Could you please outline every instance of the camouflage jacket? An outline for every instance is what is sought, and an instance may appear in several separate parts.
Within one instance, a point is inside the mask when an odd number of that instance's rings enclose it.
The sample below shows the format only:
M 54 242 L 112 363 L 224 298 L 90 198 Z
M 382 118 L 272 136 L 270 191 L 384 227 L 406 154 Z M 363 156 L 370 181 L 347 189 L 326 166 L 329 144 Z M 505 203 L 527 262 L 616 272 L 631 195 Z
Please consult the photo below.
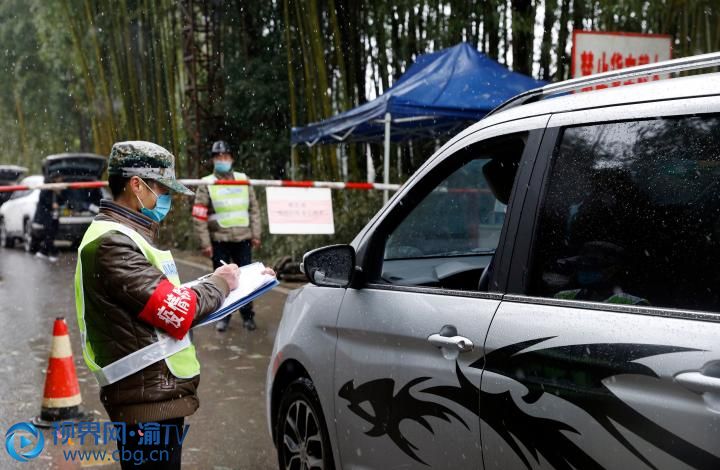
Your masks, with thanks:
M 253 187 L 248 187 L 250 203 L 248 208 L 250 219 L 250 227 L 241 227 L 221 228 L 217 221 L 208 220 L 209 216 L 215 213 L 209 193 L 208 186 L 198 186 L 193 209 L 193 223 L 195 233 L 200 242 L 200 246 L 204 248 L 211 245 L 211 242 L 224 242 L 241 241 L 255 238 L 260 239 L 262 231 L 260 211 Z M 234 179 L 232 172 L 225 174 L 214 174 L 219 179 L 230 180 Z

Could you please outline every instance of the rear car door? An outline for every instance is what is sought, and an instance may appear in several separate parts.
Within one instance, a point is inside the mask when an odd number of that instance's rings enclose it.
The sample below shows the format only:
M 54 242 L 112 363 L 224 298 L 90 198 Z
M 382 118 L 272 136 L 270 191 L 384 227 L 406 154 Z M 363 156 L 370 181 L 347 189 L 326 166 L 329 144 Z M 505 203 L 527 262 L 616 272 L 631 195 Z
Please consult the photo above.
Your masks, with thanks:
M 340 310 L 335 368 L 335 417 L 338 449 L 345 468 L 482 468 L 478 415 L 480 374 L 482 370 L 482 345 L 491 319 L 500 302 L 501 293 L 478 291 L 481 275 L 493 257 L 499 240 L 507 235 L 506 206 L 495 196 L 491 186 L 507 204 L 518 169 L 519 163 L 533 160 L 547 117 L 533 119 L 515 126 L 516 132 L 498 136 L 497 129 L 486 140 L 479 136 L 442 159 L 406 190 L 362 242 L 358 252 L 366 254 L 360 262 L 368 282 L 360 288 L 347 290 Z M 494 186 L 487 182 L 486 175 L 492 175 Z
M 106 158 L 93 154 L 61 154 L 47 157 L 44 163 L 44 170 L 47 175 L 53 175 L 62 177 L 62 181 L 67 183 L 100 180 L 106 167 Z M 103 197 L 102 189 L 98 188 L 69 189 L 69 188 L 62 191 L 59 196 L 60 203 L 60 225 L 88 225 L 98 211 L 100 201 Z
M 58 194 L 57 199 L 59 203 L 59 228 L 57 238 L 73 242 L 79 242 L 87 228 L 99 210 L 100 201 L 104 197 L 101 188 L 68 188 Z M 60 154 L 47 157 L 44 162 L 44 171 L 46 175 L 56 175 L 62 177 L 62 181 L 68 183 L 100 180 L 106 167 L 106 159 L 100 155 L 82 153 L 78 154 Z M 42 229 L 42 225 L 38 225 L 37 229 Z
M 720 468 L 720 271 L 717 267 L 720 256 L 720 114 L 720 98 L 707 98 L 623 106 L 609 109 L 552 116 L 526 197 L 505 296 L 493 320 L 485 346 L 486 366 L 482 376 L 480 413 L 485 467 L 504 469 L 521 468 Z

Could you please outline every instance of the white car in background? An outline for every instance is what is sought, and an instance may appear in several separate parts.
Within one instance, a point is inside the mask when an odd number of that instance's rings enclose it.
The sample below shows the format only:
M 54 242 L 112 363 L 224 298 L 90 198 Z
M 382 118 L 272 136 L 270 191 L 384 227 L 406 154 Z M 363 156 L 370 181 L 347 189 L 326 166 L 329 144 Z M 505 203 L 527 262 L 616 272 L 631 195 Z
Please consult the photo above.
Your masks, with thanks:
M 22 239 L 28 251 L 32 245 L 32 222 L 38 202 L 40 193 L 39 189 L 32 190 L 23 190 L 13 192 L 8 201 L 0 207 L 0 246 L 7 248 L 12 248 L 18 239 Z M 20 185 L 36 186 L 43 183 L 44 179 L 43 175 L 30 175 L 21 180 Z
M 29 252 L 36 252 L 43 237 L 44 226 L 34 217 L 40 196 L 41 189 L 31 189 L 14 192 L 8 201 L 0 207 L 0 247 L 12 248 L 18 240 L 22 240 L 24 249 Z M 109 197 L 109 192 L 99 188 L 67 189 L 62 191 L 62 201 L 59 211 L 59 227 L 56 240 L 74 245 L 78 243 L 97 212 L 101 199 Z M 55 174 L 60 174 L 66 182 L 98 181 L 106 168 L 106 159 L 100 155 L 74 153 L 47 156 L 43 162 L 43 171 L 45 175 Z M 32 175 L 23 179 L 20 185 L 36 186 L 44 182 L 45 176 L 41 175 Z

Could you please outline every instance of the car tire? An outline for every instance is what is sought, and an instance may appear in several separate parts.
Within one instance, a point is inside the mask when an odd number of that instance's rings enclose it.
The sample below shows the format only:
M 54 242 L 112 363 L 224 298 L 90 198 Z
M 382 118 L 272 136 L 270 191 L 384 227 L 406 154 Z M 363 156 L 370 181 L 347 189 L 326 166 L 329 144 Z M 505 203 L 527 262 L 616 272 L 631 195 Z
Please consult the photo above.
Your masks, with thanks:
M 0 220 L 0 246 L 7 248 L 12 248 L 14 245 L 14 241 L 13 237 L 9 236 L 5 226 L 4 220 Z
M 334 470 L 334 464 L 331 446 L 323 412 L 313 382 L 306 378 L 299 378 L 290 384 L 284 392 L 281 398 L 276 423 L 277 453 L 280 470 Z
M 26 252 L 30 253 L 34 253 L 38 251 L 39 247 L 39 240 L 34 236 L 32 232 L 32 222 L 30 219 L 26 219 L 24 224 L 23 239 L 23 246 Z

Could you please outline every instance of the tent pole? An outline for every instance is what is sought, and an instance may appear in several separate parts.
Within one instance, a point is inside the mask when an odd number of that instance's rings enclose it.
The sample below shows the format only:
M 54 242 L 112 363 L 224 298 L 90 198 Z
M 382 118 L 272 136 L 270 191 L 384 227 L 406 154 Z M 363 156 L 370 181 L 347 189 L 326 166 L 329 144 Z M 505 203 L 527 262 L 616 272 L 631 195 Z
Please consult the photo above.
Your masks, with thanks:
M 293 145 L 291 145 L 290 150 L 290 176 L 291 180 L 296 180 L 296 170 L 295 165 L 294 150 L 295 150 Z
M 385 124 L 384 147 L 384 184 L 389 184 L 390 170 L 390 141 L 391 119 L 391 114 L 386 112 L 385 117 Z M 384 190 L 383 195 L 384 204 L 388 203 L 389 192 L 388 190 Z

